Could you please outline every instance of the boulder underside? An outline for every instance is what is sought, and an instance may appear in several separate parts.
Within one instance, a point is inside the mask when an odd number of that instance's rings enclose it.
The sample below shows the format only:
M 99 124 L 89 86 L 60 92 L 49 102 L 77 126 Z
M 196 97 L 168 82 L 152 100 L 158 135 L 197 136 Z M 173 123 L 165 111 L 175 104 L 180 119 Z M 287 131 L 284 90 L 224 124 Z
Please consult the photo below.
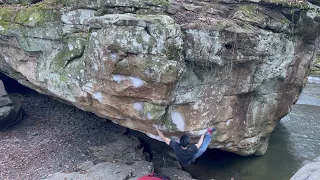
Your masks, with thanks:
M 310 70 L 310 66 L 315 57 L 316 47 L 320 27 L 319 6 L 308 2 L 292 3 L 285 1 L 248 1 L 244 2 L 222 1 L 209 2 L 201 1 L 192 2 L 157 0 L 125 0 L 121 1 L 109 0 L 104 1 L 90 0 L 45 0 L 30 6 L 1 5 L 0 14 L 0 71 L 23 84 L 44 94 L 59 98 L 83 110 L 92 112 L 123 126 L 146 133 L 150 137 L 159 139 L 153 126 L 159 125 L 166 135 L 177 139 L 183 132 L 198 137 L 208 127 L 213 126 L 218 129 L 210 147 L 233 152 L 243 155 L 264 154 L 268 146 L 268 139 L 279 120 L 289 112 L 292 104 L 298 99 Z

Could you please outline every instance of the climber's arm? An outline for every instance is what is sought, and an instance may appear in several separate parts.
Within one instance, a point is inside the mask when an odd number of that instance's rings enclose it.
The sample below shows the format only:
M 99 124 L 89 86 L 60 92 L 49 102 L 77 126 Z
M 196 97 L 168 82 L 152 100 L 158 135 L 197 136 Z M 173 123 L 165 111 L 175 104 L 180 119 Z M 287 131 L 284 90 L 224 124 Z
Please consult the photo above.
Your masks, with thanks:
M 200 138 L 197 144 L 195 144 L 197 147 L 199 149 L 203 142 L 204 138 L 204 133 Z
M 171 139 L 168 138 L 164 136 L 162 132 L 160 131 L 158 127 L 156 127 L 156 129 L 159 135 L 164 141 L 167 145 L 169 145 L 171 140 Z

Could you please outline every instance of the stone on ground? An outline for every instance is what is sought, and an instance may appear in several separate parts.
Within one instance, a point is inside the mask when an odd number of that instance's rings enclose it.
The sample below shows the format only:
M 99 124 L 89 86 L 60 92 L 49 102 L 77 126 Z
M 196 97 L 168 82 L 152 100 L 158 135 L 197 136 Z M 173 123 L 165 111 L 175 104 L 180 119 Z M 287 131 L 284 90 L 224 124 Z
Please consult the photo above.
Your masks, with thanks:
M 122 162 L 105 162 L 94 165 L 90 166 L 92 167 L 87 167 L 83 170 L 82 168 L 79 172 L 65 173 L 56 173 L 45 179 L 48 180 L 65 180 L 88 179 L 97 179 L 120 180 L 133 180 L 145 175 L 151 172 L 153 167 L 151 162 L 141 161 L 137 161 L 129 164 Z
M 123 136 L 119 136 L 118 140 L 104 146 L 94 147 L 89 148 L 93 156 L 95 156 L 100 162 L 96 164 L 91 161 L 87 161 L 80 164 L 77 171 L 69 173 L 58 172 L 53 174 L 46 178 L 48 180 L 60 180 L 83 179 L 106 179 L 115 180 L 126 179 L 126 180 L 133 179 L 137 179 L 149 173 L 154 171 L 153 164 L 145 160 L 143 153 L 143 148 L 140 143 L 138 139 L 134 137 Z M 176 167 L 170 167 L 164 168 L 157 169 L 156 173 L 170 177 L 173 180 L 192 180 L 191 175 L 188 173 Z
M 129 162 L 140 161 L 145 160 L 145 157 L 143 153 L 143 148 L 137 138 L 125 136 L 120 136 L 118 140 L 114 142 L 108 144 L 104 146 L 94 147 L 89 147 L 89 148 L 94 156 L 96 157 L 101 161 L 118 161 Z

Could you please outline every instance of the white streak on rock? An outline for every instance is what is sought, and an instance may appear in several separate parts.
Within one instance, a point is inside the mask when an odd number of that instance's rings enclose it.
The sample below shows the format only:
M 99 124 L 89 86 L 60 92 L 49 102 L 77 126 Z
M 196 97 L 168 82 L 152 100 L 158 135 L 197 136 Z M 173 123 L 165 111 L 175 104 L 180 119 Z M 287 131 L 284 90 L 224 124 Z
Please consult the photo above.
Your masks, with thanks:
M 133 86 L 136 88 L 141 87 L 143 85 L 143 81 L 141 79 L 134 77 L 129 77 L 129 78 L 132 82 Z
M 96 32 L 92 32 L 92 36 L 95 37 L 99 34 Z
M 113 80 L 117 82 L 117 83 L 121 83 L 121 81 L 125 80 L 125 77 L 120 75 L 113 75 Z
M 227 119 L 226 126 L 229 126 L 231 121 L 230 118 L 228 121 Z
M 117 58 L 117 54 L 113 53 L 111 53 L 110 57 L 113 62 L 116 62 Z
M 153 118 L 150 112 L 147 113 L 147 117 L 149 120 L 153 119 Z
M 133 104 L 133 107 L 136 111 L 141 112 L 143 111 L 143 107 L 141 103 L 137 103 L 137 102 Z
M 66 13 L 64 13 L 61 17 L 62 22 L 66 24 L 72 24 L 70 25 L 77 24 L 87 24 L 90 20 L 94 18 L 94 13 L 96 12 L 95 10 L 83 9 L 77 9 L 79 10 L 70 11 Z
M 175 126 L 180 130 L 184 130 L 185 126 L 185 124 L 183 116 L 178 112 L 172 112 L 171 114 L 171 118 L 173 123 L 177 125 Z
M 98 66 L 95 62 L 93 65 L 94 65 L 94 70 L 97 71 L 98 71 Z
M 68 47 L 71 52 L 74 48 L 72 44 L 68 43 Z
M 147 32 L 143 34 L 142 37 L 145 42 L 149 42 L 150 38 L 150 36 Z
M 102 102 L 103 97 L 101 93 L 102 92 L 96 92 L 92 94 L 94 98 L 98 100 L 100 102 Z
M 128 77 L 120 75 L 113 75 L 113 80 L 120 84 L 122 80 L 123 81 L 130 80 L 133 87 L 137 88 L 141 87 L 144 83 L 141 79 L 134 77 Z

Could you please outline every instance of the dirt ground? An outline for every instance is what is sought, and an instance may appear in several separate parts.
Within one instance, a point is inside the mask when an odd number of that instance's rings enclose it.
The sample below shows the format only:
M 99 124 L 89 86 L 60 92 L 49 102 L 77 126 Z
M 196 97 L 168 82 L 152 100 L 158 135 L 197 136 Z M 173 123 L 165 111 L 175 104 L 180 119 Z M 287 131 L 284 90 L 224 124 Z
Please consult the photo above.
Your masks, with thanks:
M 10 93 L 18 93 L 23 96 L 24 102 L 23 106 L 25 115 L 23 119 L 9 128 L 0 131 L 0 180 L 11 179 L 19 179 L 23 180 L 32 179 L 40 179 L 58 171 L 71 172 L 76 170 L 78 164 L 88 160 L 99 162 L 90 153 L 88 148 L 94 146 L 100 146 L 114 141 L 123 134 L 133 135 L 139 138 L 147 151 L 150 153 L 155 167 L 164 167 L 164 159 L 170 158 L 167 152 L 170 148 L 163 143 L 149 138 L 144 134 L 134 131 L 129 130 L 97 116 L 91 113 L 85 112 L 74 107 L 64 104 L 25 88 L 10 84 L 10 88 L 5 81 L 6 90 Z

